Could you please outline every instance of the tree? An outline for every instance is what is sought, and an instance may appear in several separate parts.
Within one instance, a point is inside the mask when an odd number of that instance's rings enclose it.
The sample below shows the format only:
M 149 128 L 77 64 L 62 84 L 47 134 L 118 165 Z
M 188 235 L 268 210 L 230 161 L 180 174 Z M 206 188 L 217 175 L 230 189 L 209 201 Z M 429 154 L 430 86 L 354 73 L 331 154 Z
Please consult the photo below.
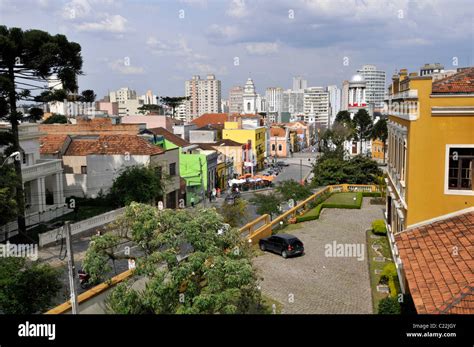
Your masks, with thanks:
M 353 122 L 351 118 L 351 116 L 349 112 L 345 110 L 341 110 L 343 111 L 339 111 L 336 116 L 335 121 L 348 127 L 353 127 Z
M 342 159 L 344 158 L 345 151 L 344 146 L 344 142 L 351 139 L 353 135 L 353 129 L 348 127 L 342 123 L 336 121 L 331 128 L 324 131 L 321 138 L 321 146 L 320 151 L 324 156 L 329 157 L 334 157 Z
M 287 201 L 291 199 L 295 201 L 303 200 L 311 195 L 312 193 L 308 186 L 303 185 L 291 179 L 292 180 L 287 180 L 282 182 L 276 187 L 276 191 L 282 196 L 283 200 Z
M 131 167 L 126 167 L 114 181 L 110 190 L 109 196 L 111 201 L 119 206 L 124 206 L 130 204 L 131 202 L 156 203 L 158 198 L 164 193 L 165 179 L 161 173 L 161 168 L 157 167 L 157 168 L 141 166 L 129 166 Z
M 45 120 L 44 119 L 43 124 L 66 124 L 68 121 L 66 116 L 58 114 L 53 114 L 53 115 L 49 117 Z
M 257 208 L 256 212 L 261 215 L 266 214 L 270 215 L 270 218 L 272 218 L 280 212 L 279 206 L 282 201 L 281 197 L 275 193 L 271 193 L 266 195 L 264 194 L 254 194 L 254 197 L 250 199 L 250 202 L 256 206 Z
M 15 198 L 16 194 L 15 190 L 18 183 L 14 168 L 10 165 L 4 165 L 0 169 L 0 225 L 3 225 L 13 220 L 16 216 L 18 212 L 17 203 Z M 0 164 L 4 162 L 6 158 L 0 157 Z
M 88 103 L 92 103 L 95 101 L 96 97 L 96 95 L 93 90 L 83 90 L 81 93 L 81 94 L 78 101 Z
M 113 247 L 118 239 L 131 241 L 137 247 L 133 254 L 145 254 L 136 258 L 135 276 L 146 276 L 148 280 L 145 289 L 137 291 L 131 287 L 132 282 L 122 283 L 116 286 L 108 297 L 106 303 L 109 310 L 115 313 L 138 314 L 153 313 L 157 314 L 240 313 L 259 313 L 264 311 L 261 296 L 257 283 L 257 277 L 251 261 L 252 249 L 240 235 L 238 230 L 233 228 L 222 233 L 218 233 L 224 226 L 223 218 L 213 209 L 187 210 L 167 210 L 159 211 L 151 206 L 133 203 L 126 208 L 125 214 L 118 221 L 119 228 L 115 235 L 116 239 L 105 240 L 102 249 L 108 241 Z M 97 246 L 92 246 L 87 250 L 85 262 L 89 259 L 103 258 L 99 263 L 108 261 L 108 256 L 97 251 Z M 94 243 L 106 238 L 107 233 L 94 238 Z
M 80 45 L 74 42 L 69 42 L 65 35 L 57 35 L 53 36 L 46 32 L 38 30 L 30 30 L 24 31 L 19 28 L 9 28 L 0 25 L 0 119 L 4 119 L 10 122 L 13 139 L 12 146 L 14 151 L 21 151 L 19 142 L 18 125 L 22 117 L 22 113 L 17 111 L 17 100 L 38 101 L 30 95 L 32 90 L 38 91 L 45 90 L 44 96 L 52 93 L 45 85 L 46 79 L 55 73 L 67 91 L 73 91 L 77 89 L 77 81 L 76 76 L 82 73 L 82 61 Z M 25 217 L 25 204 L 24 191 L 22 183 L 21 161 L 16 160 L 14 167 L 19 180 L 16 187 L 16 197 L 18 212 L 18 227 L 20 232 L 26 232 Z
M 378 167 L 377 163 L 373 160 L 364 156 L 360 155 L 347 160 L 335 157 L 329 157 L 323 156 L 315 165 L 313 169 L 314 178 L 313 179 L 313 185 L 318 186 L 322 186 L 347 183 L 356 184 L 364 184 L 377 183 L 376 177 L 382 175 L 382 171 Z
M 374 125 L 372 129 L 371 137 L 373 140 L 378 139 L 383 142 L 383 161 L 385 164 L 385 159 L 386 143 L 388 136 L 387 119 L 385 118 L 380 118 Z
M 160 102 L 165 105 L 171 108 L 172 108 L 172 117 L 175 118 L 175 109 L 181 105 L 184 101 L 189 100 L 189 97 L 170 97 L 166 96 L 164 97 L 160 97 Z
M 225 201 L 223 202 L 221 208 L 220 206 L 219 213 L 224 217 L 224 222 L 228 224 L 233 227 L 237 227 L 241 225 L 242 221 L 246 222 L 248 218 L 248 213 L 247 209 L 248 205 L 247 201 L 243 199 L 236 199 L 234 203 L 230 204 Z
M 49 308 L 52 303 L 52 300 L 57 294 L 61 287 L 59 271 L 46 264 L 42 264 L 38 262 L 33 262 L 21 257 L 2 257 L 0 260 L 0 310 L 5 314 L 32 314 L 41 312 Z
M 360 152 L 362 155 L 362 142 L 364 142 L 370 138 L 372 131 L 373 123 L 372 119 L 368 113 L 365 109 L 359 109 L 355 115 L 353 119 L 354 126 L 356 133 L 358 142 L 360 140 Z
M 162 106 L 160 105 L 150 104 L 146 104 L 138 108 L 140 114 L 149 114 L 150 112 L 154 112 L 161 113 L 162 111 Z

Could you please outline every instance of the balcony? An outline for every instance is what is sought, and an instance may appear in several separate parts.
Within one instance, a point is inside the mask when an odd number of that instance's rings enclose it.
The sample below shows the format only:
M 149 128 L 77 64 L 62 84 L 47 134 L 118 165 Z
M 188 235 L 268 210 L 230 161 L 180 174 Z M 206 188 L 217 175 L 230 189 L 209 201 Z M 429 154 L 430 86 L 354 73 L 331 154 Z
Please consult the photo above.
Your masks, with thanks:
M 62 171 L 62 159 L 53 159 L 51 160 L 38 160 L 34 165 L 22 167 L 22 176 L 24 182 L 33 180 L 42 177 L 58 173 Z

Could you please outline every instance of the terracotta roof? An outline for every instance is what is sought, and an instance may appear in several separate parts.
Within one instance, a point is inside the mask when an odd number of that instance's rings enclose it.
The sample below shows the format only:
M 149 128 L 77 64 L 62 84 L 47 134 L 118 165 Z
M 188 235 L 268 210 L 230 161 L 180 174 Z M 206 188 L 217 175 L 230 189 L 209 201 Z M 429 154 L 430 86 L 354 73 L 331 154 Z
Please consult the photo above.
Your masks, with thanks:
M 215 150 L 214 145 L 213 143 L 192 143 L 198 146 L 200 148 L 204 150 Z
M 163 127 L 159 127 L 157 128 L 151 128 L 147 130 L 151 131 L 154 134 L 163 136 L 164 138 L 179 147 L 186 147 L 191 145 L 191 144 L 180 137 L 170 132 L 164 128 Z
M 67 156 L 103 155 L 112 155 L 129 153 L 131 155 L 154 155 L 164 153 L 164 150 L 158 146 L 154 146 L 146 140 L 136 135 L 98 135 L 100 136 L 80 137 L 74 137 L 64 155 Z
M 109 118 L 96 118 L 94 119 L 78 119 L 76 124 L 39 124 L 39 130 L 48 134 L 77 135 L 106 134 L 124 134 L 137 135 L 140 129 L 140 124 L 112 124 L 112 120 Z
M 197 125 L 199 129 L 200 128 L 209 125 L 216 125 L 223 124 L 228 121 L 238 121 L 238 118 L 260 118 L 261 116 L 257 114 L 241 114 L 233 113 L 235 114 L 221 113 L 208 113 L 202 115 L 196 119 L 192 120 L 192 123 Z
M 470 67 L 461 70 L 455 74 L 433 82 L 432 89 L 432 94 L 443 93 L 453 94 L 458 93 L 474 93 L 474 67 Z
M 271 128 L 270 129 L 270 136 L 275 137 L 285 137 L 286 135 L 286 130 L 282 128 L 278 127 L 273 127 Z
M 241 146 L 244 144 L 228 139 L 225 139 L 217 141 L 214 145 L 218 146 L 223 144 L 225 146 Z
M 474 313 L 474 302 L 473 297 L 474 277 L 473 273 L 474 265 L 474 211 L 472 211 L 401 232 L 395 236 L 395 240 L 403 266 L 409 289 L 418 313 L 422 314 L 445 313 Z
M 40 137 L 40 154 L 55 154 L 59 152 L 60 152 L 69 136 L 67 135 L 48 135 Z

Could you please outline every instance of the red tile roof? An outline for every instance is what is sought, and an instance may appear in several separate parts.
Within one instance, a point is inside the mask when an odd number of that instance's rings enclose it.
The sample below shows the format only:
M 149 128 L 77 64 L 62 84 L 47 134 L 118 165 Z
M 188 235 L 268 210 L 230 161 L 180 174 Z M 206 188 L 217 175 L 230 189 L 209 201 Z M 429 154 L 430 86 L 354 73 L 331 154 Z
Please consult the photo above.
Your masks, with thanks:
M 183 139 L 179 136 L 172 133 L 162 127 L 157 127 L 159 128 L 151 128 L 147 130 L 151 131 L 154 134 L 163 136 L 164 138 L 179 147 L 186 147 L 191 145 L 191 144 Z
M 286 130 L 282 128 L 278 127 L 271 127 L 270 130 L 270 136 L 275 137 L 285 137 L 286 133 Z
M 461 70 L 457 73 L 453 75 L 447 77 L 433 82 L 432 89 L 432 94 L 446 93 L 450 94 L 463 93 L 461 94 L 470 93 L 474 93 L 474 67 L 470 67 Z
M 112 124 L 111 118 L 96 118 L 94 119 L 78 119 L 76 124 L 39 124 L 39 130 L 48 134 L 77 135 L 106 134 L 122 134 L 137 135 L 140 129 L 140 124 Z
M 82 137 L 73 138 L 71 143 L 66 151 L 64 155 L 67 156 L 103 155 L 113 155 L 129 153 L 131 155 L 155 155 L 164 153 L 164 150 L 157 146 L 153 145 L 146 140 L 135 135 L 101 135 L 88 138 Z
M 395 240 L 403 266 L 409 289 L 418 313 L 423 314 L 446 313 L 465 313 L 474 314 L 473 290 L 474 286 L 474 211 L 465 213 L 401 232 L 395 236 Z
M 192 119 L 192 123 L 197 125 L 198 128 L 204 127 L 210 124 L 212 125 L 223 124 L 227 121 L 236 121 L 236 116 L 239 116 L 237 115 L 230 115 L 226 113 L 207 113 L 209 114 L 204 114 L 197 118 L 193 120 Z
M 233 140 L 227 139 L 223 139 L 218 141 L 214 144 L 212 145 L 219 146 L 221 145 L 226 146 L 242 146 L 243 144 L 244 143 L 240 143 Z
M 40 154 L 56 154 L 61 151 L 66 141 L 69 137 L 68 135 L 48 135 L 40 137 Z

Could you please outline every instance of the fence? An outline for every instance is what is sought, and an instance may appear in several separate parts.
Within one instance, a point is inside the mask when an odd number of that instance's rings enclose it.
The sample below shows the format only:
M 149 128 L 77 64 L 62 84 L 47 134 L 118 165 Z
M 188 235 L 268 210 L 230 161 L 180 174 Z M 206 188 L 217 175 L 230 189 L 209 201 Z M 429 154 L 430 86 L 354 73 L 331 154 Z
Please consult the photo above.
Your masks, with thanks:
M 248 232 L 247 239 L 253 244 L 255 244 L 262 238 L 270 236 L 274 227 L 285 221 L 289 218 L 296 218 L 297 214 L 303 211 L 307 210 L 308 204 L 317 199 L 323 194 L 337 192 L 378 192 L 378 188 L 374 185 L 341 184 L 337 185 L 328 186 L 312 195 L 297 205 L 271 221 L 268 215 L 263 215 L 239 230 L 242 233 Z M 265 220 L 265 224 L 253 231 L 252 228 L 246 227 L 250 224 L 254 225 L 263 220 Z
M 120 216 L 122 215 L 126 208 L 120 208 L 115 210 L 107 212 L 79 222 L 71 224 L 71 235 L 75 235 L 88 230 L 108 224 L 116 220 Z M 42 247 L 53 243 L 65 237 L 62 227 L 56 229 L 43 233 L 39 235 L 39 246 Z

